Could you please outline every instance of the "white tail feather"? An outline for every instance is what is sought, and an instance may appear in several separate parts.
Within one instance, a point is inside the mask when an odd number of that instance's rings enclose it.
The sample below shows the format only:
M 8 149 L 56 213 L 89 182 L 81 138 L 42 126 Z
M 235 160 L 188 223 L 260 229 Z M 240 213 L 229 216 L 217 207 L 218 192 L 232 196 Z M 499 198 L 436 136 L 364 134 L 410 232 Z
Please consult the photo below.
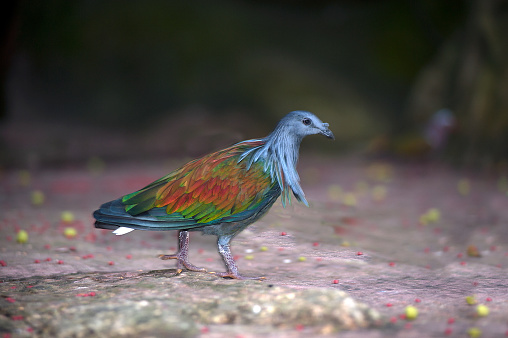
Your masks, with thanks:
M 131 228 L 125 227 L 120 227 L 115 230 L 112 232 L 116 235 L 123 235 L 128 233 L 134 230 L 136 230 Z

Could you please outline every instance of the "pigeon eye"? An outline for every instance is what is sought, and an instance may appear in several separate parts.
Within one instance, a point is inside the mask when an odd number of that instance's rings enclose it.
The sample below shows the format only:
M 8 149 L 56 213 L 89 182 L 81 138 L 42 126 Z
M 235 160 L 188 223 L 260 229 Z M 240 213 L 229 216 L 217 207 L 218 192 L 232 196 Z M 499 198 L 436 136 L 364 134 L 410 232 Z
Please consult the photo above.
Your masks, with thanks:
M 304 118 L 302 121 L 303 124 L 307 126 L 311 124 L 311 120 L 308 118 Z

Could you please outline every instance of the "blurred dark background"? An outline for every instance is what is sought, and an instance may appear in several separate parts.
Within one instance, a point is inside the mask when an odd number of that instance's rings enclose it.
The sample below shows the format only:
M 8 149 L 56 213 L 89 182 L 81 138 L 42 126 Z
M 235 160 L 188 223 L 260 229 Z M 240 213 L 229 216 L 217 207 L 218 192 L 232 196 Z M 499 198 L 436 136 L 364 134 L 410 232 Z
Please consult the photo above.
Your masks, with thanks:
M 172 1 L 26 0 L 3 2 L 2 14 L 0 137 L 1 163 L 3 167 L 31 167 L 88 161 L 92 158 L 121 161 L 176 156 L 197 156 L 240 140 L 265 136 L 283 115 L 292 110 L 310 110 L 330 124 L 337 138 L 333 143 L 311 137 L 303 143 L 303 149 L 338 155 L 354 153 L 364 156 L 409 159 L 431 158 L 456 164 L 480 167 L 506 166 L 508 145 L 508 0 L 450 0 L 230 1 Z

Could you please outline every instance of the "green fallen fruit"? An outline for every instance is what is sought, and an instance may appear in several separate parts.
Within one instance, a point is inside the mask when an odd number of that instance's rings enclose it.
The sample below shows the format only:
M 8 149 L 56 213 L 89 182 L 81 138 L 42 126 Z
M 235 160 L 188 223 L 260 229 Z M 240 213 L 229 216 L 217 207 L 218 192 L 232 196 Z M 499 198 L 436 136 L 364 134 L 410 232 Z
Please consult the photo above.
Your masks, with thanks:
M 21 230 L 17 233 L 16 240 L 17 242 L 21 244 L 23 244 L 27 242 L 29 237 L 27 232 L 25 230 Z

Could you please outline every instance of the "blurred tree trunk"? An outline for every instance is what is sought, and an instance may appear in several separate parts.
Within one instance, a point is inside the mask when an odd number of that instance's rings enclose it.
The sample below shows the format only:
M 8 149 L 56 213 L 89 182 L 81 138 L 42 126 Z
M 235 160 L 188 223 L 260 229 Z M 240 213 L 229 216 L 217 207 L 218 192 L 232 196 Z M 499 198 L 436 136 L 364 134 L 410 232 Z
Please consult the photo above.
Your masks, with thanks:
M 418 120 L 424 120 L 440 108 L 450 108 L 454 113 L 458 122 L 458 128 L 453 136 L 449 149 L 460 162 L 469 165 L 488 165 L 495 161 L 508 158 L 508 40 L 505 35 L 508 30 L 508 0 L 470 0 L 468 19 L 460 31 L 444 44 L 434 61 L 422 71 L 414 86 L 408 102 L 408 112 Z

